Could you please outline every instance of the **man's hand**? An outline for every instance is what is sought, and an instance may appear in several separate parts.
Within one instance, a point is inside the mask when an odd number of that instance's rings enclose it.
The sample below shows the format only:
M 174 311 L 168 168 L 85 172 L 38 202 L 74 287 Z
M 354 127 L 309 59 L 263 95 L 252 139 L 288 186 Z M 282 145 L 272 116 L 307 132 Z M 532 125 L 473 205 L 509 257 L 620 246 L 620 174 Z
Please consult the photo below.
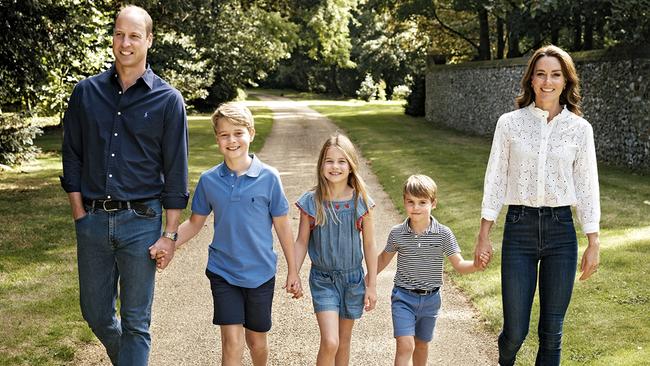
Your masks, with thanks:
M 155 259 L 157 268 L 161 269 L 165 269 L 169 264 L 173 258 L 175 250 L 175 242 L 168 238 L 161 237 L 151 246 L 149 248 L 151 259 Z

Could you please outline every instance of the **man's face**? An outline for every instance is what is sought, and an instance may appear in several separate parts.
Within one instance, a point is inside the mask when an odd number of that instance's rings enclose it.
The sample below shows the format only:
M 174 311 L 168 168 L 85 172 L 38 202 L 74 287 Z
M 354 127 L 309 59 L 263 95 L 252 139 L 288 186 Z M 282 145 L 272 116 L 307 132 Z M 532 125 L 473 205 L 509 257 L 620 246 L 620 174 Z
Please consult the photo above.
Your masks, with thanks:
M 115 58 L 116 66 L 124 68 L 132 68 L 145 69 L 147 52 L 152 44 L 152 34 L 147 34 L 146 27 L 145 18 L 140 12 L 126 9 L 120 14 L 115 23 L 113 37 L 113 51 Z

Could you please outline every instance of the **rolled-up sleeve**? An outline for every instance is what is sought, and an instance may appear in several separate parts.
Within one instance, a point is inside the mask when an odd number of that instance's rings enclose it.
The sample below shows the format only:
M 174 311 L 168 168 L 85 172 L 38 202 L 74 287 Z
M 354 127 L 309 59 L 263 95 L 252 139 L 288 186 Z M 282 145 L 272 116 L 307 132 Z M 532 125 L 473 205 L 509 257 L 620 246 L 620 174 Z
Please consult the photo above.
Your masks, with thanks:
M 184 209 L 187 205 L 189 199 L 188 182 L 188 148 L 189 142 L 187 118 L 183 99 L 179 92 L 175 92 L 168 103 L 166 109 L 162 144 L 164 187 L 161 198 L 164 209 Z
M 62 150 L 62 154 L 63 174 L 60 178 L 61 185 L 65 192 L 81 192 L 81 180 L 83 161 L 83 150 L 82 127 L 80 115 L 81 113 L 80 99 L 79 95 L 81 91 L 79 85 L 74 88 L 70 98 L 67 109 L 64 115 L 63 126 L 64 131 L 63 135 Z

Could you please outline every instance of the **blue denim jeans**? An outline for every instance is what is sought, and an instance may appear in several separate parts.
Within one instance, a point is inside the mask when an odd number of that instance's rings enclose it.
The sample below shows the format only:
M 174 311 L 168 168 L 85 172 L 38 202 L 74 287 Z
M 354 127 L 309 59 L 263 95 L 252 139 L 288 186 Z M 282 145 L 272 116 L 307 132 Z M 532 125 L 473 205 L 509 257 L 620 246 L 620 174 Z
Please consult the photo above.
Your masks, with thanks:
M 130 209 L 110 212 L 86 207 L 87 215 L 76 221 L 77 250 L 80 292 L 80 302 L 82 314 L 92 330 L 105 347 L 112 363 L 116 365 L 147 365 L 151 340 L 149 330 L 156 269 L 154 260 L 150 259 L 148 248 L 160 238 L 162 225 L 162 210 L 160 201 L 156 199 L 144 202 L 156 212 L 155 217 L 145 217 Z M 119 284 L 120 318 L 116 317 L 116 304 Z
M 504 326 L 498 340 L 499 352 L 499 364 L 503 366 L 513 365 L 518 351 L 527 335 L 529 328 L 530 315 L 537 284 L 539 281 L 540 314 L 538 330 L 539 346 L 537 354 L 536 365 L 559 365 L 560 361 L 562 330 L 564 318 L 571 298 L 577 265 L 577 241 L 570 206 L 554 208 L 547 207 L 537 208 L 522 206 L 510 206 L 507 213 L 503 239 L 501 273 Z

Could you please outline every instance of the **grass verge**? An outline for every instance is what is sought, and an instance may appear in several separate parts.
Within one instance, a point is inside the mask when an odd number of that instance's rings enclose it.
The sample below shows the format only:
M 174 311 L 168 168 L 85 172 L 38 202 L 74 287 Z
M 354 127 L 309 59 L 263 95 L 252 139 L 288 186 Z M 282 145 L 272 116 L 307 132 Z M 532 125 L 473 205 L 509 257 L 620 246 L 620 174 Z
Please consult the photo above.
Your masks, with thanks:
M 593 278 L 585 282 L 576 281 L 572 302 L 565 321 L 562 365 L 642 365 L 650 358 L 650 317 L 646 316 L 650 297 L 650 287 L 647 280 L 650 269 L 650 204 L 650 176 L 633 174 L 623 169 L 600 166 L 600 177 L 602 210 L 601 233 L 601 268 Z M 461 245 L 465 258 L 471 257 L 479 222 L 484 173 L 489 153 L 491 140 L 485 138 L 465 135 L 442 126 L 404 115 L 402 105 L 392 102 L 346 102 L 338 104 L 327 101 L 310 100 L 310 106 L 329 117 L 351 137 L 371 164 L 373 170 L 397 207 L 402 208 L 401 185 L 408 175 L 418 173 L 430 175 L 439 185 L 439 204 L 433 215 L 453 229 Z M 491 234 L 497 256 L 485 272 L 462 276 L 450 271 L 451 279 L 463 289 L 483 315 L 486 325 L 496 336 L 502 324 L 500 289 L 500 249 L 503 214 Z M 519 354 L 518 365 L 533 365 L 537 346 L 538 299 L 536 299 L 528 338 Z M 586 244 L 585 236 L 579 232 L 581 256 Z
M 76 267 L 76 241 L 67 198 L 60 186 L 58 177 L 61 173 L 61 160 L 60 156 L 61 130 L 49 129 L 35 142 L 43 151 L 35 161 L 12 171 L 0 171 L 0 226 L 4 230 L 0 243 L 0 308 L 2 312 L 0 319 L 0 365 L 58 365 L 67 364 L 74 359 L 75 350 L 88 343 L 97 341 L 82 319 L 78 303 L 78 277 Z M 190 192 L 194 189 L 201 172 L 221 162 L 222 158 L 217 149 L 209 117 L 193 116 L 189 118 L 190 138 Z M 252 152 L 260 150 L 272 126 L 272 112 L 266 108 L 251 108 L 256 118 L 256 137 L 251 147 Z M 189 210 L 184 210 L 184 217 L 189 216 Z

